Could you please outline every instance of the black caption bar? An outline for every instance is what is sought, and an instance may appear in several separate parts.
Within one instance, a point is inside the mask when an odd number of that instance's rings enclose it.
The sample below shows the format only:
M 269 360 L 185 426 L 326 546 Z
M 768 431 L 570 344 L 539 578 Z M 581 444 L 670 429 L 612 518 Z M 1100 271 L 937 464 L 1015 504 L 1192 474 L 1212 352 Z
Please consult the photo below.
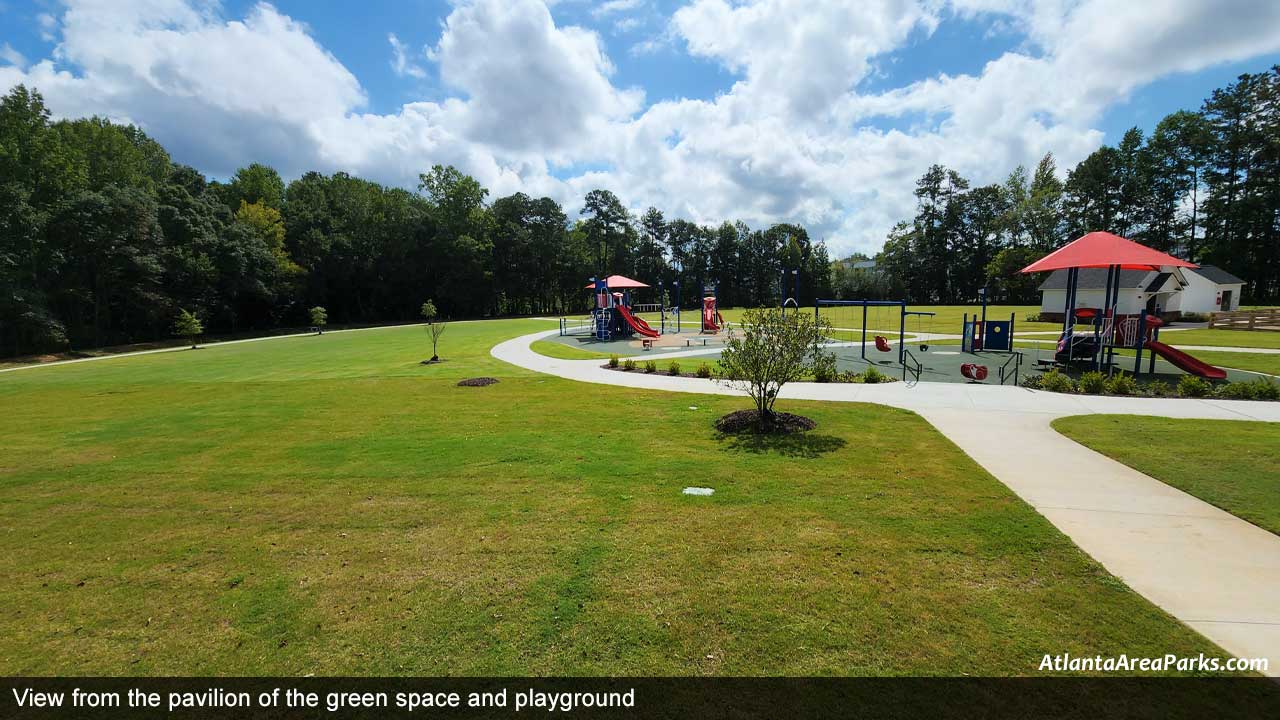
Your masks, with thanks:
M 1175 678 L 1171 679 L 970 679 L 600 678 L 471 678 L 7 678 L 1 684 L 0 717 L 28 719 L 81 718 L 145 718 L 200 719 L 313 718 L 339 720 L 354 718 L 644 718 L 1035 718 L 1141 718 L 1280 717 L 1280 684 L 1264 679 Z

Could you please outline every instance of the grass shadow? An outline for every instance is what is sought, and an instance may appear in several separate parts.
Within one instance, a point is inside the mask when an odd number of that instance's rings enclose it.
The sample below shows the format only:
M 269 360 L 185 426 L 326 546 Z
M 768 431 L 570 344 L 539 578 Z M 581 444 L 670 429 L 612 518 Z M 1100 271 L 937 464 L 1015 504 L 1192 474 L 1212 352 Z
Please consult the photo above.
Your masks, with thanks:
M 803 433 L 764 433 L 745 431 L 733 434 L 717 433 L 717 439 L 730 451 L 760 454 L 774 453 L 787 457 L 813 459 L 845 447 L 847 441 L 840 437 L 809 432 Z

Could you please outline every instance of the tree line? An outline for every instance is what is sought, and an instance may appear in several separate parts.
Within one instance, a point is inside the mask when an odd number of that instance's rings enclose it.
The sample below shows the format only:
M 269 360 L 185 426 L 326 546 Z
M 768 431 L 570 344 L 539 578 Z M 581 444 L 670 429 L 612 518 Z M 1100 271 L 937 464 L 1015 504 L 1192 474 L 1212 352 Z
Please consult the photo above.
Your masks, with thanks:
M 723 306 L 775 306 L 798 285 L 802 306 L 818 297 L 905 298 L 914 303 L 971 303 L 983 287 L 997 300 L 1035 303 L 1038 279 L 1016 271 L 1074 237 L 1102 228 L 1196 262 L 1218 265 L 1246 279 L 1245 301 L 1263 303 L 1280 300 L 1280 66 L 1215 90 L 1198 111 L 1178 111 L 1162 119 L 1149 136 L 1134 127 L 1114 147 L 1102 146 L 1061 177 L 1050 153 L 1031 172 L 1019 166 L 1001 183 L 975 186 L 954 170 L 934 165 L 916 182 L 916 215 L 892 229 L 872 272 L 852 269 L 851 259 L 831 264 L 825 244 L 794 223 L 754 229 L 739 221 L 708 225 L 667 217 L 654 207 L 636 217 L 610 190 L 591 190 L 574 218 L 554 199 L 515 194 L 490 200 L 486 187 L 452 167 L 436 166 L 421 174 L 416 192 L 340 173 L 309 172 L 287 184 L 272 167 L 252 163 L 221 183 L 173 161 L 163 147 L 137 128 L 98 118 L 52 121 L 39 92 L 19 85 L 0 98 L 0 356 L 166 338 L 181 310 L 195 314 L 209 333 L 232 333 L 306 324 L 310 307 L 324 307 L 333 322 L 349 324 L 415 320 L 424 300 L 434 299 L 442 317 L 575 313 L 588 309 L 587 279 L 602 273 L 629 275 L 656 287 L 638 301 L 696 306 L 704 286 L 716 285 Z
M 137 128 L 98 118 L 53 121 L 38 91 L 18 85 L 0 99 L 0 356 L 153 340 L 169 336 L 182 310 L 196 315 L 207 333 L 233 333 L 307 324 L 310 307 L 323 307 L 336 324 L 416 320 L 424 300 L 433 299 L 443 317 L 583 312 L 591 302 L 587 279 L 602 273 L 627 275 L 655 286 L 638 301 L 696 306 L 704 285 L 716 285 L 724 306 L 778 304 L 783 272 L 798 271 L 803 303 L 830 292 L 827 249 L 799 226 L 785 223 L 755 230 L 740 222 L 709 226 L 667 217 L 653 207 L 636 218 L 611 191 L 591 190 L 578 217 L 570 218 L 558 201 L 518 193 L 490 200 L 486 187 L 452 167 L 436 166 L 421 175 L 417 193 L 344 174 L 307 173 L 287 184 L 273 168 L 252 163 L 221 183 L 172 160 L 164 148 Z
M 917 214 L 893 228 L 872 272 L 853 269 L 851 261 L 869 259 L 864 254 L 833 264 L 833 282 L 840 297 L 904 297 L 915 303 L 959 303 L 975 301 L 981 287 L 998 299 L 1020 303 L 1039 302 L 1036 288 L 1042 277 L 1019 275 L 1018 270 L 1068 241 L 1093 230 L 1105 230 L 1197 263 L 1217 265 L 1246 280 L 1245 301 L 1266 304 L 1280 300 L 1280 68 L 1241 76 L 1235 83 L 1214 91 L 1197 112 L 1177 111 L 1163 118 L 1148 137 L 1136 127 L 1127 131 L 1115 147 L 1102 146 L 1060 178 L 1052 154 L 1046 155 L 1032 172 L 1018 166 L 1003 183 L 975 186 L 955 171 L 936 164 L 916 182 Z

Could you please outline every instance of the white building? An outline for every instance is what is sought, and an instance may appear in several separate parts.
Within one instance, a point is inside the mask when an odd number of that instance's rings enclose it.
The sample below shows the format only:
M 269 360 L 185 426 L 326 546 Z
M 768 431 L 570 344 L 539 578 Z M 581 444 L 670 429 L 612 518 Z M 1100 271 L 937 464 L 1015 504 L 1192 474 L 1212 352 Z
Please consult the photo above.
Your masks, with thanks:
M 1144 309 L 1167 319 L 1176 319 L 1183 313 L 1205 313 L 1238 309 L 1244 280 L 1214 266 L 1204 265 L 1198 268 L 1171 268 L 1166 271 L 1120 270 L 1120 287 L 1117 308 L 1117 314 L 1137 314 Z M 1038 288 L 1042 293 L 1041 314 L 1046 320 L 1060 321 L 1065 311 L 1068 270 L 1053 271 Z M 1107 268 L 1084 268 L 1079 271 L 1076 308 L 1100 308 L 1104 303 Z

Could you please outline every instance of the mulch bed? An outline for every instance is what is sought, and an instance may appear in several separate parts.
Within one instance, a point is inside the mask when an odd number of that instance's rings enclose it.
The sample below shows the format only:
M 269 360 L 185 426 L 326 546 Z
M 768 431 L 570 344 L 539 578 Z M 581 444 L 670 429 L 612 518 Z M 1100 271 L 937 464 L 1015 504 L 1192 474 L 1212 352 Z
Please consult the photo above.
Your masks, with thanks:
M 488 377 L 479 377 L 477 378 L 471 378 L 462 380 L 457 383 L 458 386 L 463 387 L 482 387 L 492 385 L 499 382 L 496 378 Z
M 727 435 L 750 433 L 789 434 L 806 432 L 815 428 L 816 422 L 806 417 L 784 412 L 774 413 L 772 421 L 766 425 L 762 425 L 758 411 L 753 409 L 736 411 L 723 416 L 716 421 L 715 426 L 718 431 Z

